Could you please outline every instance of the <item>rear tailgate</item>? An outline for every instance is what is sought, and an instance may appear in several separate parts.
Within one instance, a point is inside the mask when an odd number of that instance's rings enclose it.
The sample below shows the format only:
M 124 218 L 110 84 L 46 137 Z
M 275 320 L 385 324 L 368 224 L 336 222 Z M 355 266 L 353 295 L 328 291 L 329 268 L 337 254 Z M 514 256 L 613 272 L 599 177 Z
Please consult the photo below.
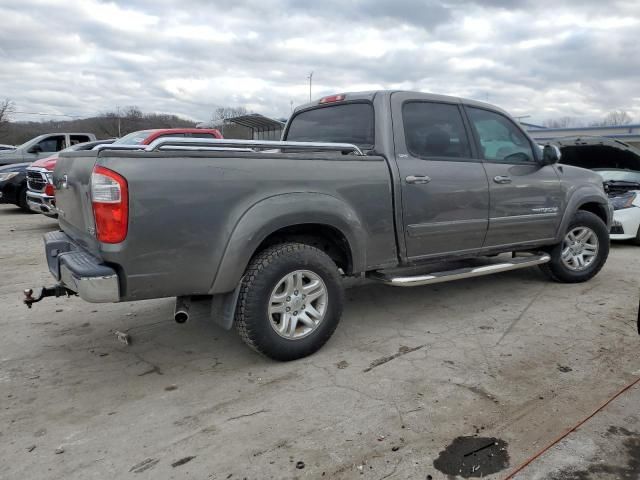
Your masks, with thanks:
M 55 188 L 56 206 L 59 212 L 59 223 L 62 230 L 81 246 L 93 254 L 99 257 L 99 245 L 95 235 L 95 225 L 91 197 L 91 175 L 99 152 L 89 151 L 82 152 L 70 152 L 61 154 L 57 162 L 53 175 Z

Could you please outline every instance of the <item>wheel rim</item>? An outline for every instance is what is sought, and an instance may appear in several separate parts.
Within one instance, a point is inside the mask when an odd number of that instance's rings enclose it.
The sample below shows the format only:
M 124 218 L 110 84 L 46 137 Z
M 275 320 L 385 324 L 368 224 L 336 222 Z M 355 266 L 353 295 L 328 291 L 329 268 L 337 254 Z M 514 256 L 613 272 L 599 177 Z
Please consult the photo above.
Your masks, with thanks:
M 283 277 L 276 285 L 272 292 L 269 300 L 268 317 L 271 327 L 281 336 L 288 339 L 298 340 L 307 336 L 317 329 L 324 319 L 328 302 L 328 294 L 326 286 L 320 276 L 308 270 L 296 270 Z
M 578 227 L 569 231 L 566 235 L 563 241 L 561 257 L 563 264 L 569 269 L 573 271 L 581 271 L 587 269 L 593 264 L 597 257 L 599 249 L 599 244 L 597 236 L 593 230 L 587 227 Z

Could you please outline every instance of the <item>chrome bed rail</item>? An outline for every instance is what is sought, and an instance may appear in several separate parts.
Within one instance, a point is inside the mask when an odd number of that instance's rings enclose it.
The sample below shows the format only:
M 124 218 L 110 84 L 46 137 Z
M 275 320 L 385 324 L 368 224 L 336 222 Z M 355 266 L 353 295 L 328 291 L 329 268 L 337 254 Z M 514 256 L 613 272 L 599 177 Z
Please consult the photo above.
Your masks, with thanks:
M 127 145 L 109 144 L 99 145 L 93 148 L 98 151 L 107 150 L 140 150 L 148 152 L 159 151 L 231 151 L 254 152 L 266 149 L 279 151 L 286 150 L 299 150 L 317 152 L 348 152 L 360 156 L 365 155 L 360 148 L 353 144 L 341 143 L 311 142 L 269 141 L 255 140 L 210 139 L 171 137 L 157 139 L 148 145 Z

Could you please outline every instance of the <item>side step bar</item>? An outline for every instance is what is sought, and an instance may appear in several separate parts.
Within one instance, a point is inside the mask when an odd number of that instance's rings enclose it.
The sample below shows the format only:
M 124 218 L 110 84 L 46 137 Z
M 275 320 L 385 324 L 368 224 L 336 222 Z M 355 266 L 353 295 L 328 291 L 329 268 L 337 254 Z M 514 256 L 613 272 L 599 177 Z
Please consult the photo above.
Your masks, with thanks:
M 496 263 L 482 266 L 478 266 L 411 276 L 392 275 L 381 272 L 375 272 L 368 274 L 368 278 L 393 286 L 410 287 L 439 283 L 468 278 L 476 277 L 539 265 L 550 261 L 550 256 L 546 254 L 533 255 L 535 256 L 519 257 L 511 259 L 507 262 Z

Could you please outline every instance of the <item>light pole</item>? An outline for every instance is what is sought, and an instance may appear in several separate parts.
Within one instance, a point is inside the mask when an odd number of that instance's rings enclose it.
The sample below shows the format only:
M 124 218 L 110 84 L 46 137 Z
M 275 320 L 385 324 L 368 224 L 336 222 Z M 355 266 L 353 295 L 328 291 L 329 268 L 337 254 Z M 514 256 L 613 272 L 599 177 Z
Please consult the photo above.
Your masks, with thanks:
M 313 100 L 312 99 L 312 85 L 313 71 L 311 71 L 308 76 L 309 84 L 309 101 Z

